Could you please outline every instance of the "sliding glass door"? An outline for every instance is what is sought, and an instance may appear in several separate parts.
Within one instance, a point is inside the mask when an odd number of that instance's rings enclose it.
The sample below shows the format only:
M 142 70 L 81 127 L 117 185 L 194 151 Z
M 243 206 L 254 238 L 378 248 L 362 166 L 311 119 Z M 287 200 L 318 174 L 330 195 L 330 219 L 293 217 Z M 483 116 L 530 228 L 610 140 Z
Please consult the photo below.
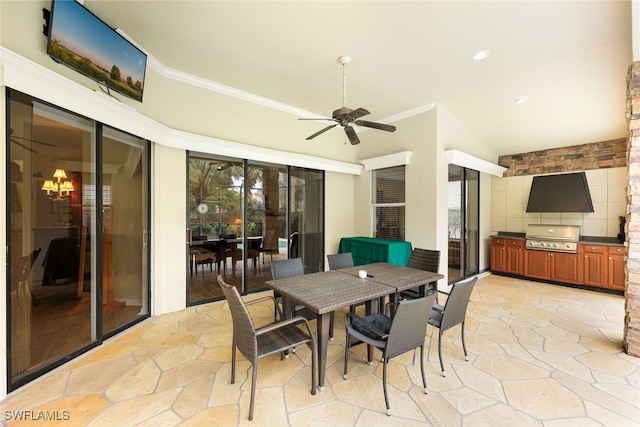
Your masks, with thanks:
M 187 300 L 189 304 L 197 304 L 221 298 L 222 294 L 215 278 L 219 274 L 223 275 L 226 281 L 236 286 L 240 292 L 246 293 L 265 289 L 265 281 L 271 279 L 270 263 L 277 260 L 301 256 L 307 272 L 321 271 L 323 267 L 324 183 L 324 172 L 248 160 L 193 155 L 188 158 L 188 197 L 187 206 L 189 222 L 187 226 L 187 242 L 188 272 Z
M 87 118 L 60 109 L 13 90 L 7 90 L 8 127 L 7 144 L 8 148 L 7 169 L 10 173 L 7 186 L 7 239 L 9 243 L 7 289 L 8 313 L 7 332 L 11 390 L 35 378 L 72 357 L 98 344 L 106 337 L 148 315 L 149 294 L 147 233 L 149 197 L 148 180 L 148 142 L 106 127 Z
M 478 273 L 479 269 L 479 172 L 456 165 L 449 164 L 448 227 L 448 282 L 452 283 Z

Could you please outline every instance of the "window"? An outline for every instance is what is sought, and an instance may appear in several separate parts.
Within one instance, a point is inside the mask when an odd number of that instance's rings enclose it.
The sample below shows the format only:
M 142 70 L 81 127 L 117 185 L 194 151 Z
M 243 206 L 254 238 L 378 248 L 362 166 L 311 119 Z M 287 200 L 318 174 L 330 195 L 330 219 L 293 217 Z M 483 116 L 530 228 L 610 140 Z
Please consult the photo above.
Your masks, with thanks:
M 375 214 L 374 237 L 395 240 L 405 240 L 405 166 L 401 165 L 382 169 L 373 170 L 372 175 L 372 204 Z

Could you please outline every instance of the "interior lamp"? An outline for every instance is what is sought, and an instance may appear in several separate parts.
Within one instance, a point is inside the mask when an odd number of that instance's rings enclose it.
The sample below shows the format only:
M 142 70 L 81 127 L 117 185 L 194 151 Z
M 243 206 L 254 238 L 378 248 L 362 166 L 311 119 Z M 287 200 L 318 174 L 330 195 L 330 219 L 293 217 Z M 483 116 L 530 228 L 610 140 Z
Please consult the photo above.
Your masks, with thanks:
M 53 175 L 54 180 L 45 180 L 41 188 L 52 201 L 62 201 L 69 197 L 71 192 L 76 190 L 74 189 L 73 184 L 70 180 L 65 181 L 67 178 L 66 172 L 62 169 L 56 169 Z

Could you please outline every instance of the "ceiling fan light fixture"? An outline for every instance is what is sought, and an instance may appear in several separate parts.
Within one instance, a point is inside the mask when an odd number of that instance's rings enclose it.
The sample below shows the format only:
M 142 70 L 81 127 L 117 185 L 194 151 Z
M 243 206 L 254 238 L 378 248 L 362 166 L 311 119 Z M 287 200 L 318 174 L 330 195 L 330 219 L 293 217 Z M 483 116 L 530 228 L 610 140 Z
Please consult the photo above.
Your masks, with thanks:
M 477 52 L 472 56 L 473 60 L 478 61 L 480 61 L 487 58 L 489 56 L 490 52 L 491 51 L 486 50 L 482 50 Z

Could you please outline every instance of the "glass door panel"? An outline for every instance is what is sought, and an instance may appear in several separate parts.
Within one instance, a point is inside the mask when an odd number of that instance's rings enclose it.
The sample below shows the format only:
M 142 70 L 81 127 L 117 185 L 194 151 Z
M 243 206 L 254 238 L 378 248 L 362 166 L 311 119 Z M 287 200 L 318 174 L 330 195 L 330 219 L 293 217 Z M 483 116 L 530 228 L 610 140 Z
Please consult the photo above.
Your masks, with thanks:
M 236 285 L 241 292 L 243 288 L 243 244 L 244 230 L 243 221 L 244 169 L 242 160 L 220 158 L 212 159 L 190 156 L 188 167 L 188 205 L 187 252 L 189 269 L 188 304 L 209 301 L 221 297 L 222 293 L 217 283 L 217 274 L 222 274 L 227 282 Z
M 103 263 L 102 276 L 103 330 L 105 334 L 116 330 L 148 313 L 148 248 L 147 241 L 149 196 L 148 183 L 148 141 L 108 127 L 104 127 L 102 142 L 102 155 L 103 159 L 102 174 L 102 257 Z
M 96 288 L 96 269 L 92 257 L 84 257 L 85 253 L 93 250 L 96 240 L 96 215 L 84 216 L 83 201 L 96 183 L 95 163 L 95 122 L 36 101 L 24 94 L 8 90 L 9 108 L 8 168 L 10 172 L 7 206 L 9 253 L 10 261 L 8 295 L 10 318 L 8 325 L 8 353 L 10 357 L 10 390 L 36 377 L 44 367 L 62 363 L 65 357 L 86 347 L 98 339 L 95 327 L 96 312 L 91 302 Z
M 301 168 L 291 167 L 290 172 L 289 225 L 288 254 L 290 258 L 301 257 L 307 274 L 324 270 L 324 215 L 323 211 L 324 205 L 324 175 L 322 171 L 315 171 Z
M 245 215 L 246 221 L 247 247 L 246 257 L 247 261 L 246 272 L 247 284 L 245 289 L 249 292 L 265 288 L 264 282 L 271 279 L 270 263 L 275 260 L 287 258 L 286 243 L 286 219 L 287 175 L 285 166 L 249 161 L 247 165 L 247 182 L 246 209 Z
M 479 172 L 456 165 L 449 164 L 448 193 L 448 282 L 452 283 L 478 273 L 479 269 Z
M 448 178 L 448 278 L 449 282 L 454 282 L 464 277 L 462 257 L 464 226 L 463 197 L 463 168 L 459 166 L 450 164 Z

